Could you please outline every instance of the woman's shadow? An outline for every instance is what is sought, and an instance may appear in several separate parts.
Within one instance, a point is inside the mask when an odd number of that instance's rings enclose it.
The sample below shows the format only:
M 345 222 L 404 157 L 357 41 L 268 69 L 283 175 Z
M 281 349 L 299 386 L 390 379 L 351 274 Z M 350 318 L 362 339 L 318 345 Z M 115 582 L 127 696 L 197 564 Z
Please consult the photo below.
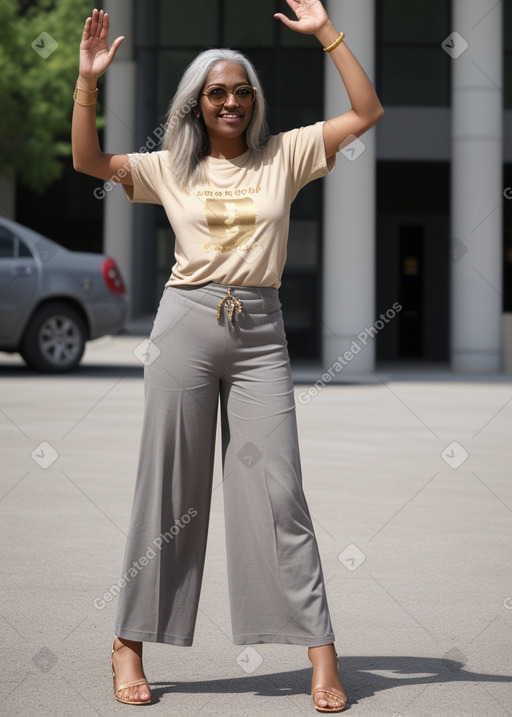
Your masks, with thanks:
M 348 696 L 347 711 L 350 706 L 383 690 L 409 685 L 423 685 L 456 682 L 512 682 L 512 676 L 477 673 L 464 669 L 463 656 L 455 649 L 440 658 L 405 656 L 348 656 L 339 658 L 339 670 L 343 686 Z M 309 690 L 311 678 L 311 668 L 276 673 L 251 675 L 234 678 L 196 681 L 156 683 L 150 683 L 154 703 L 158 701 L 166 693 L 205 694 L 233 694 L 248 693 L 270 697 L 280 697 L 306 694 Z

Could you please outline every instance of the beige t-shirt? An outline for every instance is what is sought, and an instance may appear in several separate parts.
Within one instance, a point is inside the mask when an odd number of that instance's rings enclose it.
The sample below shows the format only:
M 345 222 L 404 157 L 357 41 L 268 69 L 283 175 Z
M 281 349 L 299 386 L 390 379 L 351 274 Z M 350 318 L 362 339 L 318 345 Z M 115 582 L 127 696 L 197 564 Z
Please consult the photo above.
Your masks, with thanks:
M 129 155 L 134 186 L 122 185 L 131 202 L 162 204 L 175 234 L 175 263 L 166 286 L 183 284 L 198 285 L 211 281 L 226 285 L 273 287 L 279 288 L 285 263 L 291 204 L 301 188 L 311 181 L 326 175 L 334 170 L 335 158 L 326 159 L 322 131 L 323 121 L 312 125 L 271 136 L 261 153 L 254 153 L 250 150 L 235 158 L 227 160 L 209 157 L 205 159 L 208 184 L 196 186 L 191 190 L 181 190 L 176 184 L 168 165 L 168 152 L 162 151 Z

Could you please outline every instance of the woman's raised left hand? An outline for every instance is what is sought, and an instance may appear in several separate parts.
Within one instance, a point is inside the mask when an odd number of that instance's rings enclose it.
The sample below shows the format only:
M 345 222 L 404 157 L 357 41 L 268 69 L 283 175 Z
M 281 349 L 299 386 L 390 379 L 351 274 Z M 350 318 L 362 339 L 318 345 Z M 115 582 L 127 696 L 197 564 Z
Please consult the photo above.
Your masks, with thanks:
M 298 18 L 297 20 L 291 20 L 282 13 L 277 13 L 273 16 L 279 19 L 289 28 L 299 33 L 315 35 L 330 22 L 327 13 L 320 0 L 287 0 L 288 4 Z

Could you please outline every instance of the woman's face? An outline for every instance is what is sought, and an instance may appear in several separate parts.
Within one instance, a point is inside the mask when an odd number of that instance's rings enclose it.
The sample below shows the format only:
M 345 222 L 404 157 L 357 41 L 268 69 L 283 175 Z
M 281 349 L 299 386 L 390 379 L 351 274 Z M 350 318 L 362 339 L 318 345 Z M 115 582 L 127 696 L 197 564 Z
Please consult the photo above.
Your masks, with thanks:
M 252 117 L 253 105 L 245 106 L 240 105 L 233 94 L 237 88 L 243 85 L 250 85 L 245 69 L 239 63 L 227 61 L 221 61 L 214 66 L 210 72 L 203 87 L 202 92 L 207 92 L 214 87 L 221 87 L 228 93 L 225 103 L 219 106 L 213 105 L 205 95 L 201 95 L 199 105 L 210 139 L 218 138 L 223 140 L 230 139 L 239 139 L 246 131 Z

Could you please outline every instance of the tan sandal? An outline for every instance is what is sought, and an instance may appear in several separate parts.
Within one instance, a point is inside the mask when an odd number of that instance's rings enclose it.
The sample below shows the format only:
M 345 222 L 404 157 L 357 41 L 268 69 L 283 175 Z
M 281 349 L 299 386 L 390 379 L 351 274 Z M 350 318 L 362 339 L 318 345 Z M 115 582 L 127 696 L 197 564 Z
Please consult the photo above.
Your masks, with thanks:
M 329 713 L 339 713 L 345 709 L 347 701 L 346 695 L 335 688 L 327 689 L 320 685 L 312 689 L 312 696 L 315 708 L 318 712 Z M 317 706 L 314 701 L 314 697 L 317 692 L 322 692 L 334 699 L 336 703 L 340 703 L 341 704 L 333 708 Z M 336 660 L 338 660 L 339 656 L 336 652 Z
M 345 710 L 347 698 L 344 694 L 335 688 L 327 689 L 321 685 L 312 690 L 312 696 L 315 708 L 318 712 L 329 713 L 337 713 Z M 314 701 L 314 697 L 317 692 L 322 692 L 334 699 L 337 705 L 336 707 L 318 707 Z
M 114 640 L 111 655 L 111 667 L 112 671 L 114 695 L 116 700 L 124 704 L 139 705 L 151 704 L 151 695 L 149 700 L 139 701 L 124 699 L 121 694 L 124 691 L 130 688 L 145 685 L 147 686 L 149 693 L 150 691 L 149 684 L 145 678 L 130 682 L 123 685 L 116 686 L 116 677 L 113 662 L 113 654 L 126 645 L 121 644 L 118 648 L 114 648 L 115 642 L 115 637 Z

